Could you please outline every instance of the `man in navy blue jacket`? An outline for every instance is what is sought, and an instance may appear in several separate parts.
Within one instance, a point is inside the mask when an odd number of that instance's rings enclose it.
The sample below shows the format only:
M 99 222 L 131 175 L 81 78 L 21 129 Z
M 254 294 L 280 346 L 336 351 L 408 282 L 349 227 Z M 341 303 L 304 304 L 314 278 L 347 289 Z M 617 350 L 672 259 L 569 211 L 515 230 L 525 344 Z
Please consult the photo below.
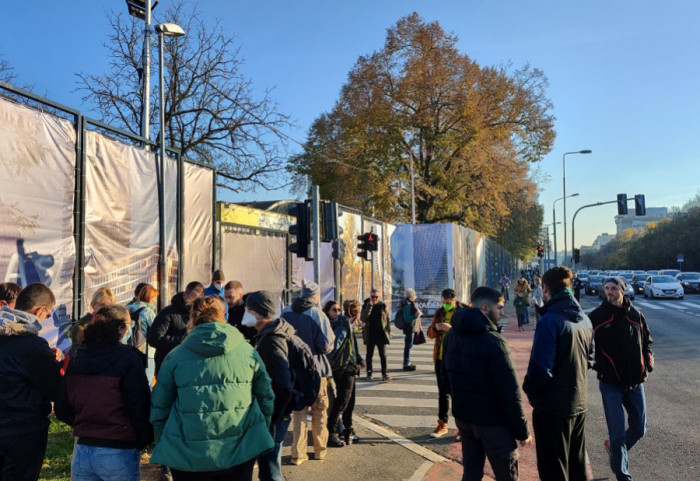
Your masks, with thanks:
M 540 310 L 541 318 L 536 329 L 527 373 L 522 387 L 533 407 L 533 426 L 535 435 L 538 469 L 541 481 L 559 480 L 587 481 L 585 454 L 585 433 L 584 428 L 587 409 L 587 371 L 591 365 L 593 357 L 592 340 L 593 335 L 591 322 L 581 308 L 571 288 L 572 274 L 568 268 L 559 266 L 548 270 L 542 277 L 544 306 Z

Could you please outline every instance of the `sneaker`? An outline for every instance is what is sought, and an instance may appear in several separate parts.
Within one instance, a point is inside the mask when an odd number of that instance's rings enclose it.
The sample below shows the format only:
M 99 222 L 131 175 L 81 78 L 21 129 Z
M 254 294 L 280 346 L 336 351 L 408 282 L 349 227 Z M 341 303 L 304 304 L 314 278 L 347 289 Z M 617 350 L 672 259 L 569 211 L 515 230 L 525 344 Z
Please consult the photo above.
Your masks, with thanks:
M 360 442 L 360 438 L 358 437 L 354 431 L 354 429 L 347 429 L 343 431 L 343 436 L 345 440 L 345 444 L 347 445 L 356 444 Z
M 448 430 L 447 423 L 441 420 L 438 420 L 438 423 L 436 429 L 432 432 L 430 436 L 433 438 L 438 438 L 446 434 L 447 434 Z
M 367 374 L 366 379 L 366 381 L 370 381 L 369 382 L 373 381 L 372 376 L 372 374 Z
M 298 466 L 309 459 L 308 456 L 304 455 L 304 456 L 300 458 L 296 458 L 292 457 L 291 460 L 291 464 L 294 465 Z
M 383 375 L 382 380 L 383 383 L 389 383 L 393 380 L 387 375 Z
M 604 447 L 607 453 L 609 460 L 609 464 L 612 471 L 614 472 L 613 464 L 612 459 L 610 448 L 610 442 L 609 440 L 605 440 L 604 445 Z
M 408 365 L 403 366 L 403 370 L 406 371 L 415 371 L 417 366 L 410 364 Z
M 455 436 L 455 440 L 458 442 L 461 442 L 462 436 L 461 438 L 461 434 L 459 430 L 457 430 L 457 432 Z
M 331 435 L 328 440 L 327 445 L 331 447 L 344 447 L 346 443 L 342 440 L 336 435 Z

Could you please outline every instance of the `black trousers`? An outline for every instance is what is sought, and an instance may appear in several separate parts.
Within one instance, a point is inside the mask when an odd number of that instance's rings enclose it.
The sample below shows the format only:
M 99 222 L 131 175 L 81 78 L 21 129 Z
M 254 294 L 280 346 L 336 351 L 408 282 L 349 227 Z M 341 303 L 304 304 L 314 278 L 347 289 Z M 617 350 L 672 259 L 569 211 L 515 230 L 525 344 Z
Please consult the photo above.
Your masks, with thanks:
M 435 363 L 435 371 L 437 380 L 438 392 L 438 418 L 446 423 L 449 418 L 448 413 L 450 400 L 449 387 L 446 382 L 446 380 L 441 377 L 440 373 L 442 360 L 437 360 Z
M 468 423 L 455 419 L 458 428 L 462 437 L 461 441 L 464 471 L 462 481 L 482 481 L 484 474 L 484 464 L 487 455 L 497 481 L 518 481 L 518 454 L 516 441 L 507 426 L 481 426 Z
M 328 429 L 331 435 L 338 435 L 338 421 L 342 415 L 343 425 L 346 430 L 352 429 L 352 414 L 355 402 L 355 373 L 344 371 L 334 371 L 333 376 L 336 386 L 336 396 L 328 418 Z
M 372 374 L 373 370 L 373 358 L 375 346 L 379 354 L 381 366 L 382 376 L 387 376 L 387 366 L 386 347 L 385 343 L 380 344 L 376 344 L 374 340 L 370 338 L 367 343 L 366 360 L 366 367 L 368 376 Z
M 250 460 L 225 470 L 205 472 L 193 472 L 181 471 L 170 468 L 174 481 L 252 481 L 256 457 Z
M 533 425 L 535 437 L 538 469 L 541 481 L 588 481 L 585 450 L 585 423 L 586 413 L 568 417 L 562 417 L 536 409 L 533 412 Z
M 0 481 L 36 481 L 39 477 L 47 447 L 48 425 L 47 428 L 32 432 L 19 435 L 14 435 L 0 436 Z

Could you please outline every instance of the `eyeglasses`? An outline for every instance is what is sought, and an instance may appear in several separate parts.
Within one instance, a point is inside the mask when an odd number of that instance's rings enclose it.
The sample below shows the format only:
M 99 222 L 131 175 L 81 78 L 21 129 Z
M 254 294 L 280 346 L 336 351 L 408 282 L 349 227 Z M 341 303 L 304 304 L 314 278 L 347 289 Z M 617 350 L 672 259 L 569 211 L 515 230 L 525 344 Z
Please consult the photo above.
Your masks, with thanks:
M 335 308 L 331 308 L 330 311 L 339 312 L 342 310 L 339 308 L 333 307 Z
M 370 296 L 370 298 L 374 299 L 378 299 L 378 296 Z

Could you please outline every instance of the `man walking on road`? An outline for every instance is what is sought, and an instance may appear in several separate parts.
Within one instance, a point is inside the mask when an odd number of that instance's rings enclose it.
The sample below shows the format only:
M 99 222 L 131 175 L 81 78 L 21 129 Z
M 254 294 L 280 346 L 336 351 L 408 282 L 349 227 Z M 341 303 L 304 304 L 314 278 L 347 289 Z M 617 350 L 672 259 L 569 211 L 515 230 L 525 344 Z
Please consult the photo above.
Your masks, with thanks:
M 370 293 L 370 298 L 365 300 L 361 312 L 361 319 L 363 324 L 362 331 L 363 340 L 366 346 L 366 358 L 367 380 L 371 382 L 373 373 L 373 358 L 375 346 L 379 354 L 382 374 L 382 381 L 386 383 L 392 381 L 388 374 L 386 347 L 390 342 L 390 317 L 386 306 L 380 298 L 379 290 L 373 288 Z
M 501 287 L 501 292 L 504 296 L 504 300 L 507 301 L 509 300 L 509 287 L 511 283 L 510 279 L 509 279 L 505 273 L 504 273 L 501 278 L 500 277 L 499 283 Z
M 644 436 L 646 429 L 646 410 L 643 384 L 654 365 L 654 358 L 651 347 L 652 341 L 645 317 L 630 301 L 624 294 L 626 287 L 626 281 L 619 277 L 606 278 L 604 286 L 607 299 L 589 315 L 594 329 L 595 353 L 595 363 L 593 367 L 597 374 L 609 435 L 609 441 L 604 442 L 610 458 L 611 468 L 618 481 L 629 481 L 633 479 L 629 471 L 628 451 Z M 625 410 L 629 427 L 625 430 Z
M 475 481 L 483 479 L 485 459 L 487 455 L 497 481 L 518 481 L 518 455 L 516 439 L 522 447 L 532 445 L 532 438 L 529 434 L 521 396 L 512 357 L 506 340 L 498 331 L 498 322 L 503 315 L 504 299 L 499 291 L 490 287 L 479 287 L 471 294 L 472 307 L 457 310 L 452 317 L 452 327 L 445 339 L 441 375 L 446 378 L 452 397 L 452 411 L 461 436 L 464 472 L 463 481 Z
M 592 360 L 592 327 L 590 321 L 575 299 L 571 288 L 572 274 L 568 268 L 559 266 L 548 270 L 542 277 L 544 306 L 540 310 L 542 315 L 535 332 L 530 360 L 523 386 L 533 408 L 533 425 L 536 443 L 537 463 L 541 481 L 587 481 L 585 442 L 585 420 L 587 409 L 587 372 Z

